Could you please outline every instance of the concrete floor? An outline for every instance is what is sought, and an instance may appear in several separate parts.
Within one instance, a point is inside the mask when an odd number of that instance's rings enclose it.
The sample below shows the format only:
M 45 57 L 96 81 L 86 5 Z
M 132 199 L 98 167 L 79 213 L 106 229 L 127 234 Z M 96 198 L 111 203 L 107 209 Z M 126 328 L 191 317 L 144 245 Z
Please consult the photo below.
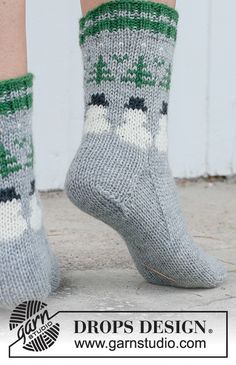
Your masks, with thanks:
M 62 280 L 60 288 L 47 301 L 51 314 L 61 310 L 108 310 L 112 311 L 119 310 L 123 311 L 130 310 L 217 310 L 229 310 L 230 331 L 236 336 L 236 228 L 236 180 L 221 182 L 210 182 L 205 181 L 193 182 L 183 182 L 178 185 L 183 207 L 192 235 L 206 251 L 214 255 L 224 262 L 228 269 L 228 277 L 224 284 L 218 288 L 207 290 L 196 289 L 192 290 L 156 286 L 146 283 L 136 270 L 131 260 L 126 246 L 117 233 L 104 224 L 81 212 L 72 205 L 62 192 L 42 193 L 45 217 L 45 222 L 50 242 L 60 261 Z M 0 321 L 1 325 L 0 338 L 0 343 L 7 339 L 9 312 L 0 310 Z
M 229 274 L 225 283 L 218 288 L 209 290 L 189 290 L 155 286 L 145 282 L 134 267 L 125 244 L 118 234 L 109 227 L 102 223 L 81 212 L 71 204 L 62 192 L 42 194 L 45 211 L 45 221 L 49 236 L 50 243 L 60 260 L 62 279 L 61 288 L 48 301 L 52 307 L 70 310 L 133 310 L 229 310 L 231 314 L 236 317 L 236 208 L 236 183 L 234 179 L 227 182 L 210 182 L 205 181 L 193 182 L 184 182 L 178 184 L 184 212 L 192 234 L 199 243 L 208 252 L 222 260 L 228 268 Z

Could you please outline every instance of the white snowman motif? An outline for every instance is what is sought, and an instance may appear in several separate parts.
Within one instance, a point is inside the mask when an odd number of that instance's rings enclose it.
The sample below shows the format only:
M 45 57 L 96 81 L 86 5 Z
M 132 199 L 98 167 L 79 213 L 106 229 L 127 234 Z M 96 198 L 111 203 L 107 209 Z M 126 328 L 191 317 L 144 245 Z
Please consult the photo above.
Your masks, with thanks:
M 0 191 L 0 225 L 5 229 L 1 231 L 0 242 L 6 240 L 13 240 L 22 236 L 24 232 L 27 228 L 27 223 L 22 214 L 22 206 L 20 196 L 16 194 L 16 193 L 14 188 L 8 188 Z
M 105 99 L 105 96 L 103 92 L 102 94 L 100 94 L 92 95 L 91 102 L 87 111 L 85 121 L 84 129 L 83 134 L 92 133 L 99 134 L 110 131 L 110 125 L 108 121 L 107 114 L 107 108 L 109 104 L 108 103 Z
M 37 198 L 36 194 L 35 194 L 31 197 L 30 204 L 31 213 L 30 222 L 31 228 L 36 232 L 40 230 L 42 227 L 42 211 Z
M 36 232 L 40 230 L 42 227 L 42 211 L 37 195 L 35 191 L 35 182 L 34 179 L 31 183 L 30 202 L 30 213 L 31 211 L 30 219 L 30 223 L 32 230 Z
M 161 116 L 159 122 L 159 129 L 155 139 L 155 145 L 159 152 L 167 153 L 168 149 L 168 119 L 167 115 L 168 109 L 168 104 L 164 102 L 163 103 L 163 104 L 161 112 Z
M 120 139 L 128 143 L 136 146 L 143 149 L 148 148 L 151 144 L 151 133 L 148 132 L 145 126 L 147 123 L 147 116 L 146 114 L 147 108 L 144 104 L 144 98 L 138 98 L 131 97 L 129 103 L 130 104 L 125 104 L 124 120 L 122 124 L 117 128 L 117 133 Z

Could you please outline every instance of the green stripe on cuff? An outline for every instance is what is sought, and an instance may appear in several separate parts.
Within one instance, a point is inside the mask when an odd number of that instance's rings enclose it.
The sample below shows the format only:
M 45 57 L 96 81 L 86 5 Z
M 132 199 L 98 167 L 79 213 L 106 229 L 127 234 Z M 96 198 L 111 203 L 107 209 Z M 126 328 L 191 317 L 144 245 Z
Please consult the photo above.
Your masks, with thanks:
M 111 32 L 123 29 L 140 30 L 147 30 L 154 33 L 158 34 L 162 34 L 169 38 L 176 40 L 177 32 L 176 27 L 169 25 L 165 22 L 161 22 L 151 21 L 147 19 L 135 19 L 124 17 L 120 17 L 114 20 L 108 20 L 103 20 L 99 22 L 95 25 L 88 28 L 80 34 L 80 44 L 83 45 L 85 41 L 89 36 L 93 36 L 103 31 L 107 30 Z
M 0 115 L 4 115 L 4 116 L 15 113 L 16 111 L 23 110 L 27 110 L 31 108 L 32 106 L 33 101 L 33 97 L 31 93 L 20 98 L 16 98 L 6 102 L 0 103 Z
M 33 86 L 33 75 L 30 73 L 28 73 L 28 74 L 22 77 L 17 78 L 8 80 L 0 81 L 0 97 L 6 96 L 10 94 L 13 91 L 18 91 L 22 89 L 28 90 L 27 89 Z
M 96 20 L 100 16 L 104 14 L 113 14 L 117 12 L 124 11 L 128 11 L 132 15 L 138 16 L 142 13 L 147 13 L 158 16 L 162 15 L 167 17 L 171 20 L 173 20 L 177 22 L 179 17 L 178 12 L 174 9 L 164 4 L 156 3 L 149 1 L 120 1 L 114 2 L 112 1 L 107 3 L 103 4 L 92 10 L 87 13 L 87 15 L 80 20 L 80 29 L 83 30 L 87 21 L 92 20 Z

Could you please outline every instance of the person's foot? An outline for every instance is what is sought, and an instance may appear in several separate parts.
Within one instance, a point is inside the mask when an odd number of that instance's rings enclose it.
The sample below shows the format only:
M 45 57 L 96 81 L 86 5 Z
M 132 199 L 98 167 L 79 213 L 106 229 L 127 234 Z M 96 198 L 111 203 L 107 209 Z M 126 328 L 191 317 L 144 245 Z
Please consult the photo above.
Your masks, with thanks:
M 48 244 L 42 223 L 42 213 L 38 194 L 35 188 L 35 180 L 33 172 L 33 147 L 31 126 L 32 112 L 32 74 L 19 78 L 0 82 L 0 306 L 14 306 L 26 300 L 46 298 L 59 284 L 59 272 L 57 261 Z
M 67 176 L 66 189 L 68 196 L 77 207 L 113 227 L 124 239 L 139 271 L 147 281 L 156 284 L 190 288 L 211 288 L 221 284 L 225 276 L 225 270 L 220 262 L 204 253 L 193 241 L 186 228 L 179 205 L 175 185 L 169 168 L 167 150 L 167 113 L 172 61 L 175 42 L 178 16 L 176 11 L 164 5 L 151 2 L 125 1 L 105 3 L 89 13 L 80 22 L 81 29 L 80 40 L 84 54 L 85 74 L 86 118 L 82 143 L 72 163 Z

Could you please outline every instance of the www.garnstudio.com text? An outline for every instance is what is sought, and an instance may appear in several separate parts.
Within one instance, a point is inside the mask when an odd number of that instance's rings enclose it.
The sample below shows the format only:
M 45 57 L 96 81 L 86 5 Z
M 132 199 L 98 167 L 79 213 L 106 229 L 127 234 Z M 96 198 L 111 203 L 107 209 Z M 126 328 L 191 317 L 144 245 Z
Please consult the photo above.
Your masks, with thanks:
M 129 320 L 123 321 L 117 320 L 111 321 L 105 320 L 100 322 L 91 320 L 88 321 L 76 320 L 74 321 L 75 329 L 74 334 L 136 334 L 163 334 L 205 334 L 207 330 L 206 327 L 206 321 L 193 321 L 187 320 L 183 321 L 179 320 L 174 321 L 170 320 L 163 321 L 159 320 L 147 321 L 149 320 L 141 320 L 134 326 L 134 322 Z M 166 337 L 161 336 L 155 339 L 150 339 L 146 338 L 142 339 L 138 339 L 92 340 L 75 340 L 74 342 L 76 349 L 107 349 L 110 351 L 114 351 L 118 349 L 155 349 L 167 348 L 171 349 L 176 348 L 196 348 L 201 349 L 206 348 L 206 341 L 201 339 L 189 340 L 178 340 L 180 341 L 171 340 Z

